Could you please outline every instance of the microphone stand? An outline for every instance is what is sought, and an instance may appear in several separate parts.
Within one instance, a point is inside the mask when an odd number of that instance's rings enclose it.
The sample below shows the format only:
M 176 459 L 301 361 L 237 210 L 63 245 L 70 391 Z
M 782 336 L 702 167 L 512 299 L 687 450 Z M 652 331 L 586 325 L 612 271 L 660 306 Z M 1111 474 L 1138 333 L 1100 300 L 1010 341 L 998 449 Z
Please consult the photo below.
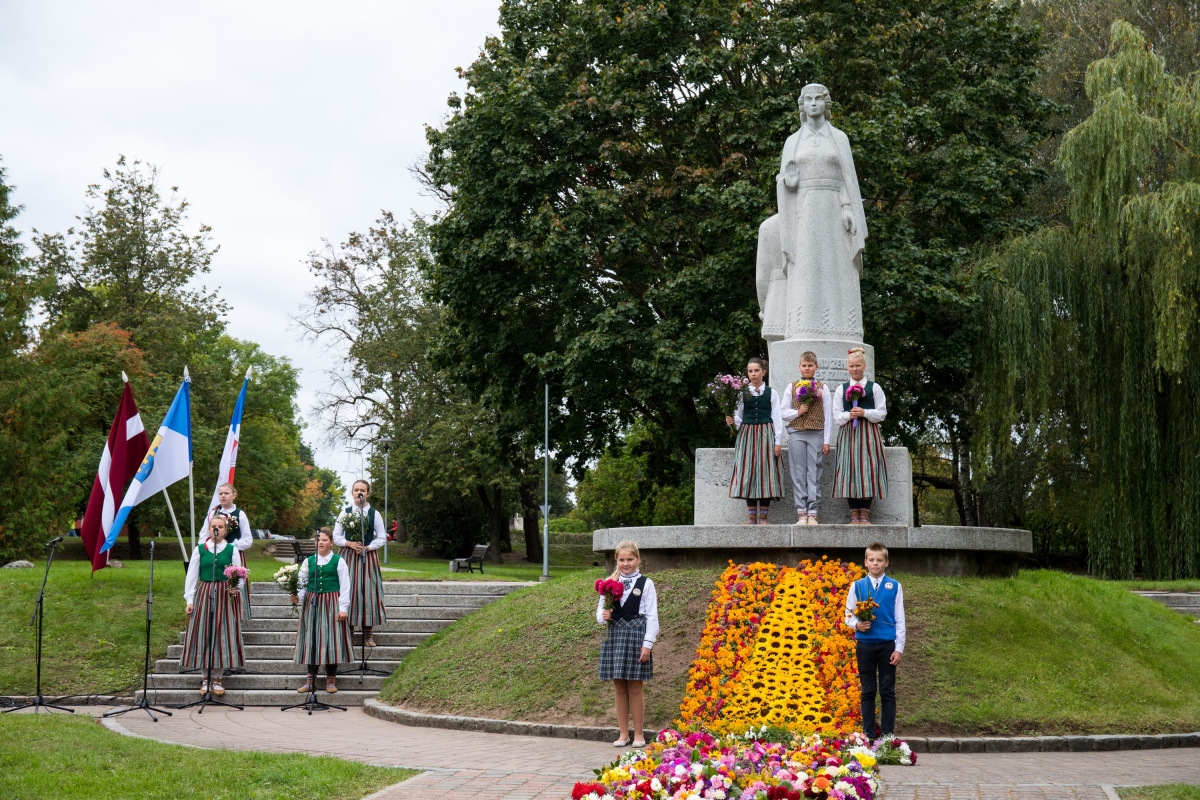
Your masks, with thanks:
M 365 539 L 365 502 L 360 517 L 360 544 L 363 549 L 358 555 L 356 570 L 359 580 L 359 609 L 362 616 L 362 622 L 360 626 L 360 652 L 361 660 L 357 669 L 351 671 L 358 673 L 360 686 L 364 681 L 364 676 L 368 674 L 385 677 L 391 674 L 386 671 L 370 667 L 368 663 L 365 641 L 367 637 L 365 622 L 367 613 L 365 603 L 366 566 L 365 561 L 367 550 Z
M 200 700 L 185 704 L 171 705 L 177 709 L 185 709 L 200 706 L 198 714 L 202 714 L 204 709 L 208 705 L 219 705 L 243 710 L 244 706 L 215 698 L 212 689 L 213 684 L 220 678 L 212 675 L 212 667 L 216 622 L 217 568 L 217 548 L 215 536 L 211 536 L 209 541 L 213 542 L 213 554 L 209 592 L 209 607 L 208 612 L 209 622 L 205 656 L 204 679 L 209 687 Z M 233 547 L 232 543 L 226 546 Z
M 30 622 L 31 627 L 36 625 L 36 640 L 35 651 L 36 673 L 36 685 L 35 696 L 32 701 L 4 709 L 3 713 L 8 713 L 30 707 L 34 708 L 34 714 L 38 713 L 41 708 L 54 709 L 74 713 L 75 709 L 48 703 L 43 697 L 41 691 L 41 680 L 44 596 L 48 575 L 58 544 L 64 539 L 60 536 L 47 543 L 48 552 L 43 580 L 35 604 L 35 609 Z
M 146 617 L 145 650 L 142 691 L 143 695 L 139 702 L 129 707 L 110 711 L 102 715 L 105 718 L 121 715 L 138 709 L 145 710 L 153 721 L 158 721 L 153 712 L 157 711 L 168 716 L 172 716 L 171 712 L 152 706 L 148 699 L 148 683 L 153 594 L 154 570 L 154 557 L 155 541 L 151 539 L 150 544 L 149 573 L 149 586 L 146 603 Z
M 348 708 L 316 700 L 317 677 L 314 674 L 312 688 L 305 700 L 301 702 L 281 707 L 282 712 L 293 708 L 302 707 L 306 708 L 308 715 L 312 715 L 313 711 L 336 709 L 346 711 Z M 309 592 L 306 598 L 308 608 L 305 613 L 309 615 L 310 657 L 315 657 L 317 645 L 316 618 L 316 602 L 312 600 L 313 594 Z M 307 677 L 307 662 L 305 668 Z M 337 621 L 335 616 L 335 626 Z

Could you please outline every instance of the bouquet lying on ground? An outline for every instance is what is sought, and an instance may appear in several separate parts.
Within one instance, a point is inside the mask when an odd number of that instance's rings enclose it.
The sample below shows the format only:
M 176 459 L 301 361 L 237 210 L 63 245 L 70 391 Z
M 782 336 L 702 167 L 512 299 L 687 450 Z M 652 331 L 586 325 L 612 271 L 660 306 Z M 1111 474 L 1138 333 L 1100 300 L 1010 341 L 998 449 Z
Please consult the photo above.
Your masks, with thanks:
M 594 585 L 596 590 L 604 599 L 604 609 L 610 611 L 614 609 L 624 592 L 624 585 L 618 580 L 605 578 L 597 580 Z M 604 638 L 607 639 L 607 634 L 608 626 L 606 625 L 604 629 Z
M 845 400 L 852 403 L 853 408 L 858 408 L 858 401 L 865 396 L 865 391 L 864 387 L 857 385 L 850 385 L 845 392 Z M 853 421 L 853 428 L 857 428 L 860 420 L 856 417 Z
M 299 583 L 299 565 L 295 564 L 290 564 L 279 569 L 275 574 L 273 579 L 280 588 L 288 595 L 292 597 L 298 595 Z M 293 615 L 297 613 L 298 608 L 297 604 L 293 603 L 292 606 Z
M 235 565 L 230 565 L 224 569 L 224 574 L 229 584 L 230 594 L 237 593 L 239 582 L 247 578 L 249 573 L 246 567 Z
M 718 374 L 706 387 L 719 408 L 725 416 L 733 416 L 738 404 L 741 392 L 749 383 L 749 379 L 743 376 L 724 374 Z

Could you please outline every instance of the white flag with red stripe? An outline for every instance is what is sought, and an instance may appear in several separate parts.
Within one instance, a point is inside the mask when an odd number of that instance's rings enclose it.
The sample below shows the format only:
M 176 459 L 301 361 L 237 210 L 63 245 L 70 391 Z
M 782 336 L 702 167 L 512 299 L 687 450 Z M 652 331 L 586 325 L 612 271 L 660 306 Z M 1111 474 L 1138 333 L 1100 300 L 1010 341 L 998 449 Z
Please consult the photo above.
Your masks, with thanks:
M 217 497 L 217 488 L 226 483 L 233 485 L 235 476 L 244 406 L 252 368 L 247 369 L 243 384 L 236 401 L 219 467 L 217 480 L 213 498 L 209 505 L 209 511 L 219 505 L 219 501 Z
M 108 565 L 108 552 L 102 552 L 101 548 L 109 535 L 126 486 L 136 473 L 149 444 L 127 377 L 122 373 L 125 382 L 122 397 L 102 455 L 81 528 L 81 534 L 93 571 L 103 568 Z

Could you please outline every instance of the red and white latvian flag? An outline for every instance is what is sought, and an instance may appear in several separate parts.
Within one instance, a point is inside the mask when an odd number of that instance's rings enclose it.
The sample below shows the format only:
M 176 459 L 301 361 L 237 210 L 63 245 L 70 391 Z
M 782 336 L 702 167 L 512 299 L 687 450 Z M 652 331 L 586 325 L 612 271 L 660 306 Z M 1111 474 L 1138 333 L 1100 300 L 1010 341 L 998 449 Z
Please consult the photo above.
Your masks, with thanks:
M 93 571 L 107 567 L 109 553 L 100 551 L 107 538 L 127 485 L 132 480 L 149 448 L 149 443 L 127 377 L 123 372 L 124 388 L 119 407 L 105 446 L 82 524 L 81 534 Z

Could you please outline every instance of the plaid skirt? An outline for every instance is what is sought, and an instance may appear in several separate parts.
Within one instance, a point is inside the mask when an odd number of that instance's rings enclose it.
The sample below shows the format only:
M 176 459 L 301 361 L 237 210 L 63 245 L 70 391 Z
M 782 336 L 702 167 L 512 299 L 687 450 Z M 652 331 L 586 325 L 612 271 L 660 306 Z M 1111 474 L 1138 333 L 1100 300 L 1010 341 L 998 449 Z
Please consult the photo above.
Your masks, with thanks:
M 179 667 L 184 670 L 203 669 L 210 664 L 213 669 L 243 668 L 245 664 L 244 649 L 237 598 L 229 593 L 227 581 L 223 579 L 215 582 L 200 581 L 195 596 L 193 611 L 188 620 Z M 207 662 L 206 651 L 209 641 L 209 627 L 210 594 L 215 602 L 212 662 Z
M 645 663 L 639 663 L 646 630 L 646 620 L 643 615 L 632 619 L 620 619 L 608 623 L 607 638 L 601 643 L 599 673 L 599 679 L 603 681 L 618 679 L 644 681 L 653 677 L 653 656 Z
M 733 471 L 728 497 L 746 499 L 781 499 L 784 494 L 782 458 L 774 454 L 775 437 L 773 424 L 744 424 L 740 427 L 735 444 Z
M 878 424 L 860 417 L 860 423 L 856 429 L 852 421 L 840 426 L 836 442 L 837 455 L 832 494 L 834 498 L 887 498 L 887 469 L 882 438 Z
M 300 615 L 294 660 L 298 665 L 353 663 L 353 650 L 351 640 L 350 626 L 345 622 L 338 620 L 338 591 L 306 594 Z M 315 626 L 315 638 L 312 632 Z
M 360 556 L 350 548 L 343 548 L 339 554 L 346 562 L 351 578 L 352 587 L 348 621 L 352 628 L 373 627 L 387 621 L 384 603 L 384 590 L 378 554 L 376 550 L 365 550 L 360 564 Z M 365 582 L 365 586 L 360 586 L 360 582 Z

